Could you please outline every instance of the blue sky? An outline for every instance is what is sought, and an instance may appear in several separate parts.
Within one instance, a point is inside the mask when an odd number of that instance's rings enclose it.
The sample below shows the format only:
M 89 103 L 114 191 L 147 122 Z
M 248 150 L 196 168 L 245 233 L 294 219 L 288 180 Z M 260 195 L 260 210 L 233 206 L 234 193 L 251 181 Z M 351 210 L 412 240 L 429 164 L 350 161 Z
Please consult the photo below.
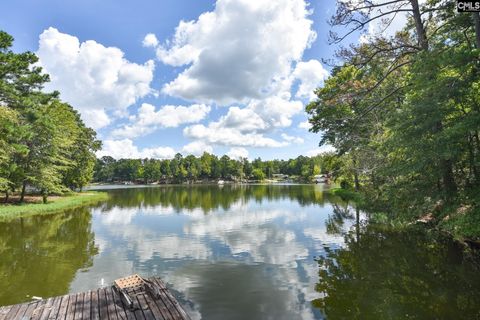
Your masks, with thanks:
M 116 157 L 146 157 L 167 158 L 178 152 L 197 155 L 205 151 L 237 157 L 287 158 L 318 153 L 320 135 L 309 133 L 304 107 L 313 96 L 312 89 L 322 85 L 329 69 L 320 62 L 322 58 L 331 58 L 336 49 L 327 43 L 329 28 L 327 21 L 334 10 L 334 1 L 272 0 L 228 0 L 206 1 L 183 0 L 153 1 L 122 1 L 116 0 L 92 1 L 16 0 L 2 3 L 0 13 L 0 27 L 15 37 L 14 51 L 35 51 L 40 58 L 40 63 L 53 79 L 46 89 L 61 91 L 61 97 L 77 109 L 86 123 L 96 129 L 105 147 L 98 155 L 110 154 Z

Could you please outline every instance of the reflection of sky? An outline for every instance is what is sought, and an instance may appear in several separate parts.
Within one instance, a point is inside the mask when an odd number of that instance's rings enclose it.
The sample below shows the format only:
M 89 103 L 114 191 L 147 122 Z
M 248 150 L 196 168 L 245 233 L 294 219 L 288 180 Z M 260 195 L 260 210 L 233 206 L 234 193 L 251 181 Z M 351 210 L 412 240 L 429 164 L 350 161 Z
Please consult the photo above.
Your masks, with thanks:
M 180 213 L 169 207 L 129 208 L 114 207 L 105 212 L 100 209 L 93 209 L 93 228 L 96 236 L 95 242 L 99 250 L 92 267 L 77 274 L 71 286 L 71 291 L 80 291 L 111 283 L 114 279 L 133 273 L 138 273 L 145 276 L 156 275 L 167 281 L 178 294 L 194 319 L 226 319 L 311 319 L 320 318 L 318 312 L 310 307 L 310 301 L 319 296 L 314 290 L 315 284 L 318 280 L 318 266 L 313 257 L 324 254 L 323 246 L 338 247 L 343 245 L 343 236 L 327 234 L 325 222 L 332 210 L 330 205 L 301 206 L 292 200 L 282 199 L 259 203 L 253 201 L 234 203 L 229 210 L 219 210 L 206 214 L 199 209 L 187 210 Z M 354 221 L 346 220 L 343 230 L 347 230 Z

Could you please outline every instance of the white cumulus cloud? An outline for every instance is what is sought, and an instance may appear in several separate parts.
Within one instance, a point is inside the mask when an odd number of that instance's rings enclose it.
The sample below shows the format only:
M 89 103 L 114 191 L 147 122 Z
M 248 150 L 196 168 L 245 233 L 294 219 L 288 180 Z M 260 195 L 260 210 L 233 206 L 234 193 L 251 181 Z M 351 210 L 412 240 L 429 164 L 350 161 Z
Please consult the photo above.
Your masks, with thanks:
M 157 37 L 152 33 L 148 33 L 144 38 L 143 43 L 142 41 L 143 46 L 148 47 L 156 47 L 158 44 L 159 43 Z
M 304 139 L 300 137 L 296 137 L 288 135 L 289 134 L 282 133 L 281 136 L 284 140 L 290 143 L 298 144 L 302 144 L 304 143 Z
M 335 151 L 336 150 L 333 146 L 329 145 L 323 145 L 325 146 L 318 147 L 314 149 L 312 149 L 308 151 L 304 154 L 305 156 L 312 157 L 323 153 Z
M 318 60 L 302 61 L 304 51 L 315 41 L 316 35 L 312 28 L 311 12 L 305 0 L 280 0 L 276 1 L 262 0 L 217 0 L 213 10 L 202 14 L 195 20 L 180 22 L 171 38 L 156 46 L 157 58 L 165 64 L 184 68 L 176 78 L 163 86 L 162 93 L 201 103 L 214 103 L 218 105 L 229 106 L 227 113 L 218 119 L 207 124 L 192 125 L 182 130 L 186 137 L 210 146 L 219 145 L 237 147 L 282 147 L 294 143 L 299 143 L 303 139 L 295 137 L 277 140 L 267 136 L 278 129 L 289 128 L 292 124 L 292 117 L 303 111 L 304 107 L 302 100 L 319 85 L 328 74 Z M 294 97 L 291 92 L 292 84 L 299 80 L 299 89 Z
M 228 104 L 247 101 L 251 99 L 262 99 L 278 92 L 283 85 L 284 79 L 289 77 L 292 63 L 301 60 L 304 50 L 308 48 L 317 36 L 312 29 L 312 22 L 309 18 L 310 12 L 304 0 L 255 0 L 217 0 L 214 11 L 202 13 L 196 21 L 180 22 L 172 39 L 157 47 L 157 56 L 162 62 L 174 66 L 188 65 L 186 69 L 175 79 L 164 86 L 163 91 L 168 94 L 190 100 L 205 102 L 215 102 L 219 104 Z
M 190 155 L 201 156 L 204 152 L 213 153 L 213 147 L 209 145 L 202 141 L 194 141 L 182 147 L 182 152 L 183 152 L 188 155 Z
M 246 107 L 254 111 L 268 124 L 270 128 L 276 128 L 289 127 L 292 122 L 291 117 L 303 111 L 304 106 L 301 101 L 290 100 L 290 93 L 285 92 L 281 95 L 277 95 L 261 100 L 252 100 Z
M 103 141 L 103 146 L 102 150 L 98 151 L 97 154 L 98 157 L 106 156 L 110 156 L 116 159 L 128 158 L 132 159 L 147 158 L 164 159 L 168 159 L 173 158 L 175 154 L 175 150 L 170 147 L 157 147 L 140 149 L 134 144 L 132 140 L 128 139 L 123 139 L 121 140 L 109 140 Z
M 285 128 L 290 126 L 292 122 L 291 117 L 303 110 L 303 104 L 299 101 L 291 101 L 288 94 L 286 99 L 281 97 L 275 96 L 261 100 L 251 100 L 247 106 L 242 108 L 235 106 L 229 107 L 228 112 L 217 121 L 212 121 L 207 125 L 195 125 L 186 127 L 183 132 L 186 137 L 192 139 L 201 140 L 210 145 L 219 145 L 239 147 L 265 147 L 269 148 L 286 146 L 292 143 L 300 143 L 300 139 L 283 139 L 282 142 L 266 136 L 277 128 Z
M 319 87 L 323 85 L 324 81 L 329 75 L 329 73 L 318 60 L 313 59 L 306 62 L 300 62 L 297 64 L 293 73 L 293 77 L 299 80 L 300 84 L 298 89 L 296 93 L 296 97 L 305 99 L 314 100 L 316 97 L 314 90 Z
M 227 156 L 231 157 L 229 158 L 237 159 L 248 158 L 249 153 L 247 149 L 240 147 L 233 147 L 227 152 Z
M 150 85 L 153 78 L 154 63 L 151 59 L 144 64 L 138 64 L 128 61 L 121 50 L 115 47 L 106 47 L 92 39 L 81 43 L 77 37 L 59 32 L 56 28 L 51 27 L 43 31 L 39 38 L 39 48 L 37 52 L 39 63 L 51 77 L 51 82 L 47 85 L 47 89 L 60 91 L 62 99 L 73 105 L 82 115 L 87 124 L 97 129 L 107 125 L 110 121 L 106 119 L 107 112 L 111 111 L 118 115 L 123 114 L 126 108 L 133 104 L 139 99 L 152 92 Z M 100 115 L 100 119 L 94 117 Z
M 199 124 L 184 128 L 183 133 L 186 137 L 197 140 L 202 140 L 206 143 L 216 145 L 232 146 L 251 147 L 280 147 L 288 145 L 289 143 L 285 141 L 278 141 L 255 132 L 243 133 L 235 128 L 222 127 L 220 122 L 212 122 L 207 126 Z
M 234 106 L 236 107 L 230 107 L 226 115 L 222 117 L 219 122 L 219 126 L 231 128 L 234 128 L 242 132 L 262 131 L 268 128 L 268 123 L 263 120 L 254 110 L 247 108 L 241 108 Z
M 298 124 L 298 128 L 309 130 L 311 127 L 311 125 L 308 120 L 307 121 L 301 122 Z
M 181 106 L 165 105 L 156 110 L 155 106 L 144 102 L 139 109 L 137 115 L 130 117 L 131 124 L 125 125 L 112 131 L 112 135 L 116 137 L 134 138 L 148 134 L 160 128 L 178 127 L 183 124 L 199 122 L 207 116 L 211 109 L 209 106 L 202 104 L 196 104 L 189 106 Z

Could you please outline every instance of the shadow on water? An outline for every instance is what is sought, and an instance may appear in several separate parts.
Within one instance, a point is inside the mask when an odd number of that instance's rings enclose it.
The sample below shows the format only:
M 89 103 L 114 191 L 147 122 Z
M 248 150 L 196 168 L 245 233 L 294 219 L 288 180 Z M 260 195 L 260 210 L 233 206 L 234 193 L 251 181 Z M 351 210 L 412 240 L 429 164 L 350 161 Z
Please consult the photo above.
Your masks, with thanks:
M 480 268 L 478 264 L 478 258 L 460 248 L 458 243 L 436 233 L 428 233 L 423 230 L 394 231 L 372 225 L 358 226 L 345 236 L 345 247 L 337 250 L 327 250 L 326 255 L 318 259 L 319 269 L 319 280 L 315 289 L 322 296 L 311 303 L 322 311 L 327 319 L 480 319 Z
M 92 258 L 97 252 L 94 242 L 94 235 L 91 230 L 91 216 L 89 208 L 82 208 L 74 211 L 45 216 L 43 215 L 17 219 L 6 222 L 0 222 L 0 305 L 12 304 L 30 300 L 26 295 L 33 295 L 46 297 L 60 295 L 68 292 L 70 284 L 78 270 L 92 265 Z

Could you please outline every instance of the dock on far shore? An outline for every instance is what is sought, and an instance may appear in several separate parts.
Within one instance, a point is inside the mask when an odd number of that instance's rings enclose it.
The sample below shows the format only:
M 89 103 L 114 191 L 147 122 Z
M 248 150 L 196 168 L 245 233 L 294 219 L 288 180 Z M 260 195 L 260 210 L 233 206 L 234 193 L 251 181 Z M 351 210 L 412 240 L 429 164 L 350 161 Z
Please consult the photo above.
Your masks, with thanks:
M 42 320 L 63 319 L 67 320 L 86 319 L 98 319 L 115 320 L 119 319 L 132 320 L 180 320 L 191 319 L 166 287 L 163 281 L 156 277 L 147 279 L 150 288 L 154 293 L 139 287 L 133 288 L 129 295 L 135 307 L 128 306 L 120 291 L 111 286 L 85 292 L 55 297 L 13 305 L 0 307 L 0 320 Z

